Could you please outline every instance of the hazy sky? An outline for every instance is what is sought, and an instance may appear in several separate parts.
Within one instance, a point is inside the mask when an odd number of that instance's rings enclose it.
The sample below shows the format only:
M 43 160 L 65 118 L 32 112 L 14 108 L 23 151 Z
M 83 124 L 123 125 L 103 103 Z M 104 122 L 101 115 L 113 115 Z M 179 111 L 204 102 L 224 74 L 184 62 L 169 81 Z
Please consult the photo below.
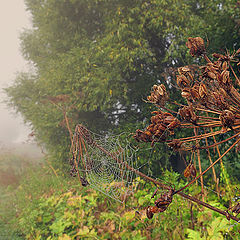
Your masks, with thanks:
M 22 57 L 20 52 L 20 48 L 19 33 L 25 28 L 30 28 L 31 24 L 29 15 L 25 9 L 24 0 L 0 0 L 0 27 L 1 31 L 0 44 L 0 88 L 0 142 L 17 142 L 25 140 L 30 130 L 24 125 L 22 120 L 20 116 L 15 114 L 10 114 L 14 112 L 12 109 L 7 109 L 6 105 L 1 103 L 6 97 L 3 92 L 2 88 L 6 87 L 12 84 L 17 72 L 27 69 L 27 65 Z

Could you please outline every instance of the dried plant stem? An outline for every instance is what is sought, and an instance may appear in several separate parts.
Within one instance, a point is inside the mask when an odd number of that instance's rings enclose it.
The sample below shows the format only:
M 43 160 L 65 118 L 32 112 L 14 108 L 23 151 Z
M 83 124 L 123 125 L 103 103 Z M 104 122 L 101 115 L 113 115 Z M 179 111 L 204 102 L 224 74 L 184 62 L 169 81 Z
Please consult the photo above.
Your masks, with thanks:
M 56 177 L 58 178 L 59 177 L 56 171 L 50 162 L 47 160 L 47 162 L 49 166 L 53 172 Z
M 203 119 L 214 120 L 218 120 L 219 122 L 219 118 L 217 118 L 206 116 L 198 116 L 199 119 Z
M 215 184 L 217 181 L 216 174 L 215 169 L 216 168 L 212 167 L 213 177 Z M 209 149 L 207 148 L 207 152 L 210 163 L 211 165 L 213 163 Z M 208 144 L 208 140 L 209 139 L 205 138 L 206 146 L 208 147 L 209 145 Z M 205 131 L 207 130 L 205 129 L 204 129 Z
M 238 91 L 232 86 L 230 90 L 230 94 L 233 99 L 234 97 L 234 99 L 236 102 L 239 108 L 240 106 L 240 95 Z
M 205 52 L 203 55 L 203 56 L 206 61 L 206 62 L 211 63 L 213 62 L 208 58 L 208 57 Z
M 222 159 L 221 158 L 220 165 L 222 169 L 223 175 L 225 179 L 227 187 L 229 193 L 231 192 L 230 187 L 230 185 L 228 177 L 226 175 L 226 171 L 224 166 L 223 163 Z M 219 151 L 219 147 L 217 144 L 216 147 L 219 157 L 221 156 L 220 149 Z M 216 139 L 214 135 L 213 138 L 215 143 L 216 143 Z M 240 135 L 238 134 L 240 133 L 233 135 L 234 136 Z M 232 136 L 231 138 L 233 138 Z
M 158 106 L 158 107 L 170 112 L 176 114 L 177 114 L 179 113 L 175 111 L 170 109 L 163 106 Z
M 196 110 L 201 111 L 202 111 L 210 113 L 219 114 L 222 112 L 215 110 L 214 111 L 212 110 L 204 109 L 197 107 Z
M 198 127 L 220 127 L 223 125 L 219 122 L 218 124 L 214 123 L 216 124 L 211 124 L 201 125 Z
M 67 115 L 67 112 L 64 110 L 62 110 L 64 115 L 64 117 L 67 127 L 67 128 L 69 132 L 71 140 L 73 136 L 73 134 L 70 127 L 69 122 Z
M 216 142 L 215 136 L 213 136 L 214 141 L 215 143 L 211 145 L 207 145 L 207 143 L 205 147 L 198 147 L 198 149 L 208 149 L 213 147 L 217 147 L 216 146 L 228 141 L 238 136 L 240 133 L 238 133 L 230 137 L 219 142 Z
M 209 137 L 223 133 L 222 132 L 222 130 L 217 131 L 212 133 L 208 133 L 195 136 L 188 137 L 184 138 L 179 138 L 174 140 L 179 140 L 183 142 L 190 142 L 196 140 L 205 139 L 203 138 Z M 167 140 L 166 142 L 171 142 Z M 172 139 L 171 141 L 173 141 Z
M 199 149 L 195 150 L 197 151 L 198 164 L 199 168 L 199 172 L 201 175 L 202 171 L 201 162 L 200 155 L 200 151 Z M 202 197 L 202 201 L 204 201 L 204 189 L 203 178 L 202 175 L 200 179 L 201 183 L 201 189 Z M 194 128 L 194 132 L 195 136 L 197 136 L 197 132 L 196 128 Z M 196 146 L 198 146 L 198 140 L 196 140 Z
M 229 65 L 232 72 L 234 76 L 237 81 L 237 82 L 240 87 L 240 81 L 236 74 L 235 73 L 235 72 L 232 67 L 229 61 Z
M 234 144 L 232 144 L 232 146 L 227 149 L 218 159 L 214 162 L 204 171 L 200 174 L 194 179 L 182 188 L 176 191 L 176 193 L 180 192 L 187 188 L 188 187 L 198 179 L 202 176 L 210 169 L 218 162 L 233 148 L 240 140 L 240 138 L 236 140 Z

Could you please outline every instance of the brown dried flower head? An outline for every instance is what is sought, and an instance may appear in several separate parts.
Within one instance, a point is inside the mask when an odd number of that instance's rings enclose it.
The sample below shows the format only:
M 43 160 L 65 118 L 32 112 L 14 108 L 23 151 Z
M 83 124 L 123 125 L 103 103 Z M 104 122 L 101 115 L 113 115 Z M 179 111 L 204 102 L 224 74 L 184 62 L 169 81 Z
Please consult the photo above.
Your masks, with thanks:
M 147 97 L 148 101 L 150 101 L 152 103 L 157 104 L 161 106 L 164 106 L 166 102 L 168 99 L 168 95 L 166 89 L 166 87 L 162 84 L 158 85 L 154 85 L 152 88 L 151 95 Z
M 226 127 L 232 128 L 233 125 L 235 120 L 235 116 L 233 112 L 229 110 L 226 110 L 222 111 L 222 112 L 219 117 L 221 122 L 224 128 L 225 127 L 228 128 Z
M 193 38 L 189 37 L 187 43 L 186 41 L 186 45 L 190 50 L 190 54 L 193 56 L 199 56 L 205 53 L 206 49 L 205 50 L 204 40 L 200 37 Z

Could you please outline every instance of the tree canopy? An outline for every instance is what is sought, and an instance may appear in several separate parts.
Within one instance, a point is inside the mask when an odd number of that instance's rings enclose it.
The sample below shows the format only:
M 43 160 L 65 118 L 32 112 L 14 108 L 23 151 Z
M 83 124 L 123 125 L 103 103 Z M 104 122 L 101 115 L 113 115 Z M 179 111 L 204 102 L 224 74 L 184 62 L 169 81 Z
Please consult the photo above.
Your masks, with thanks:
M 66 113 L 70 121 L 71 129 L 79 122 L 87 125 L 91 129 L 98 132 L 118 127 L 126 128 L 130 124 L 141 123 L 149 113 L 149 106 L 143 101 L 152 85 L 156 83 L 167 83 L 172 93 L 176 94 L 175 89 L 171 87 L 171 71 L 178 66 L 191 63 L 190 55 L 186 51 L 185 43 L 188 36 L 200 36 L 209 40 L 209 53 L 217 48 L 223 51 L 239 47 L 239 27 L 236 1 L 231 0 L 221 1 L 193 0 L 189 1 L 175 0 L 170 1 L 162 0 L 116 0 L 26 0 L 27 11 L 31 12 L 33 28 L 26 30 L 21 34 L 22 52 L 25 58 L 33 64 L 34 68 L 33 72 L 19 74 L 14 84 L 6 89 L 9 97 L 9 101 L 23 116 L 26 121 L 31 123 L 38 140 L 44 143 L 50 152 L 55 153 L 61 159 L 66 157 L 65 153 L 70 143 L 67 129 L 64 123 L 62 111 Z

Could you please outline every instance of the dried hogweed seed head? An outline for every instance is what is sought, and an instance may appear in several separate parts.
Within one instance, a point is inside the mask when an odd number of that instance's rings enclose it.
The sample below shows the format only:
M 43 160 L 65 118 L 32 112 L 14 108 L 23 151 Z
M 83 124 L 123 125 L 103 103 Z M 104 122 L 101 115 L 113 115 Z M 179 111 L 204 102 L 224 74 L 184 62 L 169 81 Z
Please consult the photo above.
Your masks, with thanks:
M 189 67 L 185 66 L 184 67 L 180 67 L 178 68 L 178 72 L 180 75 L 185 74 L 191 71 Z
M 166 87 L 162 84 L 158 85 L 153 85 L 151 93 L 151 95 L 147 97 L 148 101 L 150 101 L 152 103 L 157 104 L 161 106 L 164 106 L 166 102 L 168 99 L 168 95 L 166 89 Z
M 193 178 L 195 178 L 197 173 L 195 166 L 192 164 L 190 167 L 190 173 Z
M 187 77 L 183 75 L 177 75 L 177 85 L 181 88 L 190 87 L 190 83 L 191 83 L 189 79 L 187 79 Z
M 180 149 L 182 145 L 182 142 L 180 140 L 176 139 L 172 140 L 172 141 L 168 143 L 168 146 L 173 148 L 174 151 L 176 151 Z
M 205 53 L 206 49 L 205 50 L 204 40 L 200 37 L 192 38 L 190 37 L 186 43 L 186 45 L 190 50 L 190 54 L 193 56 L 199 56 Z
M 228 68 L 228 64 L 227 61 L 224 61 L 222 65 L 222 69 L 225 70 L 229 69 Z
M 190 171 L 190 165 L 188 165 L 184 171 L 184 176 L 185 178 L 189 178 L 191 174 Z
M 152 206 L 148 206 L 146 210 L 146 214 L 148 218 L 148 219 L 152 219 L 154 214 L 153 213 L 151 210 L 152 210 Z
M 200 98 L 204 98 L 207 94 L 207 88 L 205 84 L 201 83 L 199 87 L 199 94 Z
M 223 126 L 223 127 L 227 127 L 231 128 L 233 125 L 235 120 L 235 116 L 233 112 L 229 110 L 223 110 L 219 117 L 221 122 Z

